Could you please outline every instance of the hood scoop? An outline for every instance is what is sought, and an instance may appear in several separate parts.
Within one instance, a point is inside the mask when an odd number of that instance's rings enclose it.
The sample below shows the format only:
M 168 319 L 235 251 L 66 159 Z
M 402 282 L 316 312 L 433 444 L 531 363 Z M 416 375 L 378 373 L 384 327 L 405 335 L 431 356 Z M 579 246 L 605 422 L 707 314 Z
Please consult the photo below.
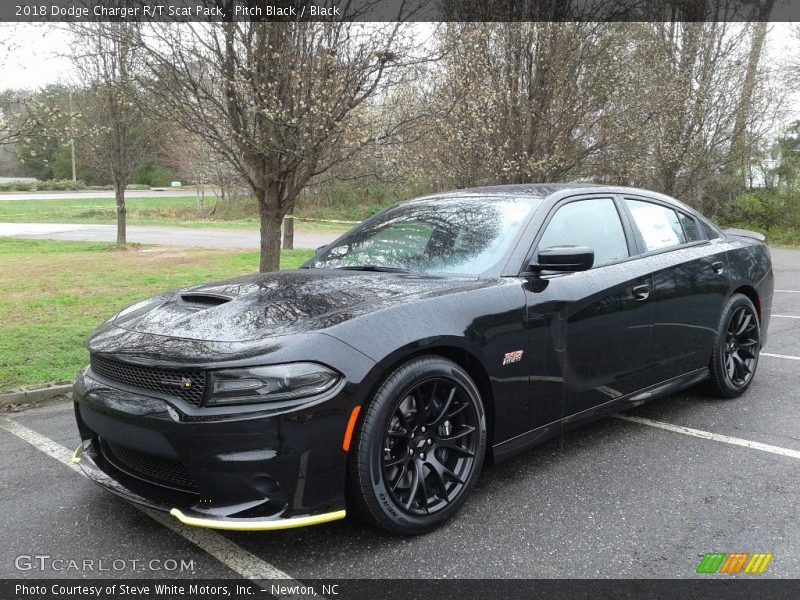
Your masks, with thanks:
M 221 295 L 209 293 L 185 293 L 180 295 L 182 301 L 196 308 L 205 309 L 221 305 L 229 302 L 232 298 Z

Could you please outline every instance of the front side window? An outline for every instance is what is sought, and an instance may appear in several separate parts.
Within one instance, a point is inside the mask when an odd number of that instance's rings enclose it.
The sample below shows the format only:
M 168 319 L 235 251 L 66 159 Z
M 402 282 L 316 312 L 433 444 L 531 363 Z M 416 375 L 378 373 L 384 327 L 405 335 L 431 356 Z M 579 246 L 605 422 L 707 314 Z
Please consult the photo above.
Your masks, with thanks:
M 535 205 L 530 199 L 466 197 L 462 198 L 445 198 L 407 203 L 386 210 L 371 220 L 355 228 L 306 264 L 306 268 L 345 269 L 396 269 L 435 275 L 479 275 L 497 265 L 505 256 L 519 236 Z
M 559 208 L 548 224 L 538 245 L 538 250 L 556 246 L 584 246 L 594 250 L 594 266 L 601 266 L 630 256 L 622 224 L 613 200 L 609 198 L 598 198 L 571 202 Z
M 673 247 L 686 243 L 686 237 L 677 214 L 675 210 L 655 203 L 630 199 L 625 200 L 635 225 L 638 230 L 647 252 Z

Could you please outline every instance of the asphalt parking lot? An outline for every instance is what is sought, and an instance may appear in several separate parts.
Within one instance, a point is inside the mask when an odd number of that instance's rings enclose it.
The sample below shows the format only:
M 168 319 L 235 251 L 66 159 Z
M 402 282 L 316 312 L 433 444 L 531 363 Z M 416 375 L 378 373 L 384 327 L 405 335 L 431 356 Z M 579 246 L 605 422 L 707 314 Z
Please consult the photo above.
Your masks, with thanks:
M 766 552 L 775 554 L 763 577 L 800 578 L 800 311 L 800 251 L 773 250 L 776 279 L 773 320 L 755 381 L 747 394 L 736 400 L 711 399 L 695 388 L 639 407 L 627 415 L 646 420 L 605 419 L 486 470 L 464 510 L 445 527 L 427 536 L 411 539 L 391 537 L 348 520 L 304 529 L 256 533 L 225 533 L 186 528 L 164 514 L 146 513 L 96 487 L 70 467 L 68 457 L 78 441 L 70 402 L 59 401 L 21 412 L 0 414 L 0 509 L 4 524 L 0 556 L 0 577 L 128 577 L 375 578 L 436 577 L 459 578 L 666 578 L 709 577 L 694 573 L 701 559 L 708 552 Z M 20 555 L 84 561 L 104 559 L 107 570 L 60 571 L 44 568 Z M 171 560 L 191 561 L 191 568 L 174 570 Z

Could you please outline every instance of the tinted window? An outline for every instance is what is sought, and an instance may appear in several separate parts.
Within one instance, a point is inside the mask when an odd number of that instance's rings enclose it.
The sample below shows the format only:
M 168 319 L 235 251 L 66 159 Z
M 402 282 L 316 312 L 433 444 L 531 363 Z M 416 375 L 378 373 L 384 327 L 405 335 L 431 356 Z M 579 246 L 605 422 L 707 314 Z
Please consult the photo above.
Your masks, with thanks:
M 696 220 L 687 214 L 678 212 L 678 214 L 687 242 L 692 242 L 700 240 L 701 237 Z
M 403 269 L 421 273 L 469 275 L 481 274 L 497 264 L 510 249 L 527 222 L 534 204 L 528 200 L 471 197 L 412 202 L 387 209 L 371 220 L 355 228 L 305 265 L 314 268 L 353 268 L 366 266 Z
M 702 224 L 704 230 L 706 234 L 707 239 L 711 240 L 716 239 L 720 237 L 720 233 L 714 229 L 711 225 L 703 221 Z
M 646 252 L 677 246 L 686 243 L 686 237 L 675 210 L 655 203 L 636 200 L 626 199 L 626 202 L 638 230 L 644 243 Z
M 595 252 L 594 266 L 600 266 L 629 256 L 625 235 L 616 207 L 611 199 L 588 199 L 569 203 L 559 208 L 547 226 L 538 246 L 539 250 L 555 246 L 586 246 Z

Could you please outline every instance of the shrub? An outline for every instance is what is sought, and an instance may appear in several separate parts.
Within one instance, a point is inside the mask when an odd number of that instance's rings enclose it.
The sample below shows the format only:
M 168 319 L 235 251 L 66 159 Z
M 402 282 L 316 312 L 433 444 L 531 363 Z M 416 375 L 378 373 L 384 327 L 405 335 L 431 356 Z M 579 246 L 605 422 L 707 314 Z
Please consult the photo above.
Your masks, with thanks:
M 146 185 L 148 188 L 153 187 L 167 187 L 176 178 L 174 172 L 169 168 L 150 163 L 141 167 L 136 173 L 134 177 L 134 184 Z
M 4 183 L 0 184 L 0 191 L 6 192 L 21 191 L 32 191 L 35 189 L 36 183 L 32 181 L 11 181 Z
M 734 199 L 724 212 L 721 219 L 727 224 L 748 224 L 768 229 L 785 223 L 787 215 L 787 197 L 774 192 L 763 191 L 742 194 Z
M 54 179 L 38 182 L 36 185 L 36 189 L 40 191 L 74 191 L 87 189 L 84 181 L 73 181 L 69 179 Z

